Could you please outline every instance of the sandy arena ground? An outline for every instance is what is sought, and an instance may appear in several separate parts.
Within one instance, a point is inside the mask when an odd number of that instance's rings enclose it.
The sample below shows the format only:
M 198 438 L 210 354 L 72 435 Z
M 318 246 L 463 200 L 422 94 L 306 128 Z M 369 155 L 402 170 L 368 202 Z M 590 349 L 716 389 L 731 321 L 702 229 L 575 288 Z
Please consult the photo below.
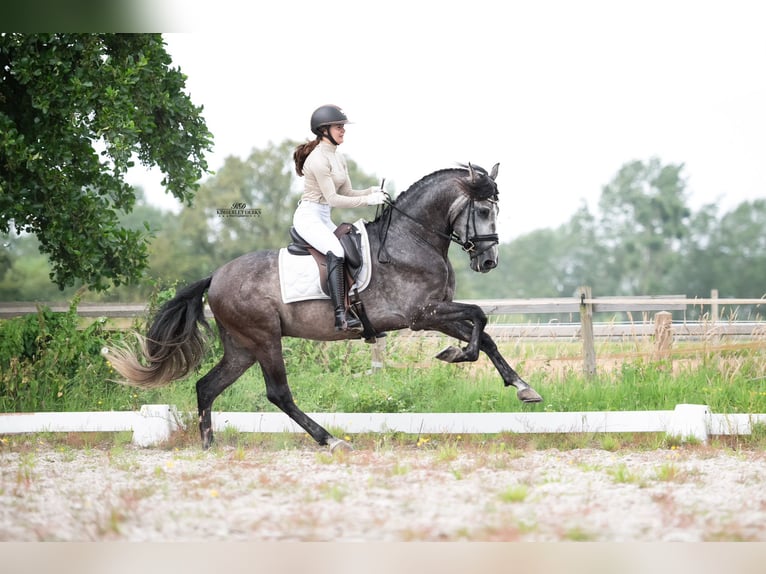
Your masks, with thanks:
M 608 451 L 596 449 L 508 451 L 502 449 L 422 448 L 383 448 L 330 455 L 327 451 L 312 447 L 262 451 L 252 448 L 221 446 L 206 452 L 195 446 L 173 450 L 141 449 L 129 445 L 107 449 L 46 446 L 33 450 L 0 449 L 0 541 L 537 541 L 766 541 L 766 455 L 760 452 L 702 448 L 647 451 Z

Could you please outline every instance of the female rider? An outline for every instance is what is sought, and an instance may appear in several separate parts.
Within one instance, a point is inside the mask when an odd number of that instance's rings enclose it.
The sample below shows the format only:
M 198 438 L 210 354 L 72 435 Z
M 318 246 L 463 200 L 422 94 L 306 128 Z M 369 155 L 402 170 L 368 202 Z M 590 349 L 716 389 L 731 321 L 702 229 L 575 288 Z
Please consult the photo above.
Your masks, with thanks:
M 336 150 L 343 143 L 345 132 L 345 124 L 349 123 L 347 116 L 337 105 L 325 105 L 316 109 L 311 116 L 310 126 L 317 139 L 300 145 L 295 149 L 293 157 L 297 174 L 305 177 L 304 190 L 299 205 L 294 214 L 293 225 L 298 234 L 316 249 L 326 254 L 328 276 L 327 285 L 334 309 L 336 330 L 361 330 L 361 323 L 354 315 L 346 316 L 345 301 L 345 253 L 341 244 L 334 234 L 336 226 L 331 219 L 332 207 L 349 208 L 382 204 L 386 197 L 384 193 L 372 187 L 362 190 L 352 189 L 345 157 Z

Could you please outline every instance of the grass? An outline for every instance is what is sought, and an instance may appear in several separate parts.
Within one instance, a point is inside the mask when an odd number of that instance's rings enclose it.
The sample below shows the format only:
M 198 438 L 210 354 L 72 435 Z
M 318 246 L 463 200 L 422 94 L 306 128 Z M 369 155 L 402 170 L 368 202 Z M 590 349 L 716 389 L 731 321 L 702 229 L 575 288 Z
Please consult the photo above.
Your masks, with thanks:
M 604 365 L 595 378 L 587 378 L 580 371 L 576 353 L 581 349 L 579 343 L 532 343 L 508 342 L 500 345 L 501 351 L 517 370 L 543 397 L 543 402 L 535 405 L 523 404 L 515 397 L 515 388 L 503 388 L 503 382 L 486 357 L 472 364 L 446 364 L 431 357 L 450 340 L 431 336 L 425 342 L 394 333 L 388 336 L 386 368 L 369 373 L 370 347 L 360 342 L 324 343 L 289 339 L 284 342 L 289 382 L 296 401 L 306 412 L 556 412 L 634 410 L 671 410 L 680 403 L 707 404 L 716 413 L 766 413 L 766 360 L 763 353 L 748 347 L 737 353 L 719 353 L 709 356 L 702 352 L 673 361 L 654 361 L 637 356 L 621 359 L 622 344 L 603 344 L 597 353 Z M 193 411 L 196 407 L 195 381 L 218 360 L 213 355 L 195 375 L 166 387 L 146 392 L 113 384 L 102 396 L 64 410 L 121 410 L 151 403 L 174 404 L 182 411 Z M 267 399 L 262 375 L 256 365 L 216 399 L 215 410 L 272 412 L 277 410 Z
M 555 449 L 563 451 L 584 449 L 605 450 L 612 452 L 636 451 L 643 452 L 662 450 L 673 452 L 715 451 L 722 449 L 730 451 L 766 451 L 766 432 L 754 432 L 749 435 L 713 436 L 706 446 L 692 441 L 683 442 L 662 433 L 564 433 L 522 434 L 510 433 L 454 435 L 417 435 L 398 432 L 355 433 L 346 437 L 356 451 L 388 452 L 426 451 L 431 453 L 434 464 L 449 467 L 463 453 L 481 453 L 487 465 L 496 469 L 507 468 L 510 461 L 530 451 Z M 119 455 L 125 448 L 125 438 L 133 433 L 88 432 L 71 433 L 36 433 L 0 436 L 0 452 L 36 453 L 40 450 L 52 448 L 63 452 L 74 449 L 111 451 L 114 464 L 129 465 L 130 461 L 122 461 Z M 317 449 L 316 443 L 306 433 L 237 433 L 225 437 L 219 432 L 210 453 L 224 453 L 234 462 L 244 459 L 250 451 L 278 453 L 287 450 Z M 200 448 L 200 440 L 195 428 L 175 431 L 169 440 L 154 448 L 171 451 Z M 347 464 L 350 454 L 340 449 L 331 453 L 320 449 L 315 456 L 318 464 Z M 612 468 L 611 475 L 616 482 L 631 482 L 629 470 Z M 412 470 L 410 466 L 394 464 L 389 471 L 391 475 L 407 474 Z M 33 458 L 22 473 L 30 478 L 35 474 Z M 157 466 L 154 470 L 158 477 L 165 475 L 165 468 Z M 20 474 L 20 482 L 27 482 Z M 611 446 L 618 443 L 618 449 Z
M 607 474 L 612 478 L 615 483 L 624 484 L 637 484 L 642 481 L 641 476 L 633 472 L 624 464 L 621 463 L 611 468 L 607 469 Z
M 589 379 L 580 370 L 581 342 L 512 340 L 498 341 L 499 350 L 516 369 L 544 398 L 541 404 L 521 404 L 512 388 L 506 388 L 490 361 L 483 354 L 476 363 L 447 364 L 432 358 L 442 348 L 456 342 L 444 336 L 414 337 L 404 333 L 391 333 L 386 339 L 386 368 L 370 372 L 370 346 L 358 341 L 327 343 L 285 338 L 284 352 L 291 389 L 298 405 L 306 412 L 553 412 L 671 410 L 679 403 L 707 404 L 713 413 L 766 413 L 766 357 L 763 340 L 730 344 L 726 341 L 677 343 L 672 360 L 653 361 L 651 340 L 597 341 L 598 375 Z M 96 322 L 88 332 L 77 331 L 77 341 L 63 336 L 73 334 L 66 320 L 41 316 L 28 318 L 20 332 L 7 331 L 26 345 L 34 361 L 25 366 L 11 359 L 8 370 L 0 372 L 0 412 L 137 410 L 142 404 L 173 404 L 182 413 L 196 412 L 195 381 L 217 362 L 221 346 L 214 337 L 202 367 L 193 375 L 157 390 L 143 391 L 111 382 L 108 364 L 97 351 L 115 334 Z M 667 448 L 682 445 L 680 440 L 659 435 L 573 434 L 563 435 L 530 435 L 507 444 L 512 448 L 598 448 L 612 452 L 627 447 Z M 218 397 L 213 407 L 220 411 L 273 412 L 278 411 L 267 399 L 262 375 L 256 365 Z M 403 436 L 392 433 L 377 433 L 373 438 L 354 436 L 354 444 L 369 443 L 372 448 L 411 446 L 435 449 L 435 459 L 448 463 L 456 457 L 455 437 Z M 217 443 L 245 449 L 266 444 L 289 448 L 312 443 L 309 438 L 286 435 L 261 437 L 228 429 L 216 434 Z M 713 440 L 738 448 L 766 444 L 766 425 L 756 425 L 752 435 Z M 168 447 L 199 443 L 194 414 L 185 421 L 187 429 L 173 436 Z M 68 436 L 66 441 L 88 447 L 102 439 L 95 433 Z M 32 334 L 45 332 L 45 348 L 34 348 Z M 118 433 L 116 440 L 130 442 L 130 433 Z M 504 444 L 508 439 L 502 436 L 492 438 L 492 444 Z M 66 369 L 57 371 L 61 356 L 67 358 Z M 482 442 L 481 438 L 472 437 L 468 443 Z M 0 436 L 0 449 L 3 441 L 16 440 Z
M 499 494 L 499 497 L 502 502 L 511 503 L 523 502 L 527 498 L 529 489 L 527 485 L 523 484 L 516 484 L 508 487 Z

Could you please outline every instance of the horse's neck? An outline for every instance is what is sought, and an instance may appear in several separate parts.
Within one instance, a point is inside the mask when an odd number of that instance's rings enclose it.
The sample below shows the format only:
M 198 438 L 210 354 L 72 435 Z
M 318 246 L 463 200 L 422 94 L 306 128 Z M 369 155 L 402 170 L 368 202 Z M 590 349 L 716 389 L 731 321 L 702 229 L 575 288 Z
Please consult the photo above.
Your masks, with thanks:
M 373 228 L 368 227 L 368 231 L 373 230 L 373 234 L 381 238 L 387 247 L 399 246 L 402 252 L 406 253 L 413 241 L 413 236 L 426 243 L 446 257 L 450 244 L 450 218 L 454 216 L 454 207 L 464 196 L 458 192 L 453 191 L 449 186 L 444 185 L 434 189 L 412 189 L 396 203 L 394 208 L 390 208 L 390 217 L 384 217 L 370 224 Z
M 463 196 L 451 187 L 453 186 L 433 184 L 427 188 L 409 192 L 402 202 L 397 202 L 397 208 L 392 216 L 392 223 L 409 227 L 416 221 L 424 227 L 445 233 L 449 233 L 449 226 L 455 206 Z

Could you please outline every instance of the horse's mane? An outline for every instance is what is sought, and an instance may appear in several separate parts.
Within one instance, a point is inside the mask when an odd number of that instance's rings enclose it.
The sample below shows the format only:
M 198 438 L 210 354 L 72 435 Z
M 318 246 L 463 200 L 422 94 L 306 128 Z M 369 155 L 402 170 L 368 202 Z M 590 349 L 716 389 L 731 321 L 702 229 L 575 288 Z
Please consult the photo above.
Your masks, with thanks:
M 408 197 L 415 195 L 433 179 L 449 173 L 454 174 L 463 192 L 472 199 L 480 200 L 496 199 L 498 191 L 495 181 L 490 178 L 488 172 L 482 167 L 471 164 L 470 167 L 474 172 L 476 176 L 473 180 L 466 176 L 470 173 L 468 164 L 458 164 L 458 167 L 441 169 L 426 175 L 414 183 L 406 190 L 400 193 L 393 202 L 395 206 L 402 202 L 406 202 Z M 391 208 L 388 204 L 373 221 L 377 221 L 387 215 Z

